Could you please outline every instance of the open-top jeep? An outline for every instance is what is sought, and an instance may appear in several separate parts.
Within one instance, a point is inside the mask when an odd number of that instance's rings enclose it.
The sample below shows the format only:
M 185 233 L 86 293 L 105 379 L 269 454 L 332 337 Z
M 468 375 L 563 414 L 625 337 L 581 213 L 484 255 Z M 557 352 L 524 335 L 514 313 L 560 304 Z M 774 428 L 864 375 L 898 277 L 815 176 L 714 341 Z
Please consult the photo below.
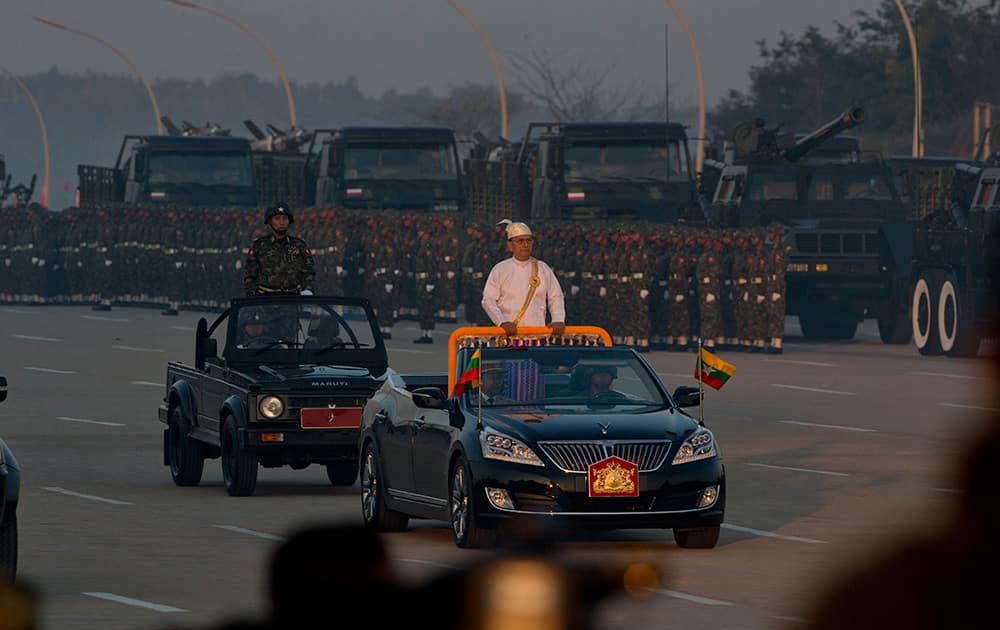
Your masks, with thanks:
M 167 366 L 165 397 L 157 412 L 160 421 L 168 425 L 164 432 L 164 462 L 178 486 L 194 486 L 201 481 L 205 459 L 221 457 L 225 488 L 231 496 L 250 496 L 255 490 L 259 466 L 303 468 L 314 463 L 326 466 L 331 484 L 352 486 L 358 474 L 358 447 L 362 410 L 369 397 L 382 385 L 389 361 L 372 308 L 366 299 L 354 298 L 288 295 L 236 299 L 210 326 L 204 317 L 197 325 L 194 366 L 171 360 Z M 224 347 L 221 356 L 217 352 L 221 341 Z

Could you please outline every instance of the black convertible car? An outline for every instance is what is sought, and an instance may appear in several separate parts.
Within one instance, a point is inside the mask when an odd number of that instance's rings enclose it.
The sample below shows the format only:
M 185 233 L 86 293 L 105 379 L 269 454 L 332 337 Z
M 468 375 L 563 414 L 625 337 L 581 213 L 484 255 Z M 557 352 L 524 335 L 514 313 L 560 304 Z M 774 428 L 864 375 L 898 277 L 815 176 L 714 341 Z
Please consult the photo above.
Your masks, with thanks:
M 725 473 L 713 433 L 681 409 L 700 404 L 700 391 L 694 387 L 678 387 L 672 396 L 642 357 L 631 349 L 613 346 L 603 329 L 570 328 L 564 336 L 524 335 L 508 338 L 492 328 L 465 328 L 453 332 L 450 349 L 450 376 L 389 373 L 386 381 L 364 410 L 361 443 L 362 518 L 369 527 L 385 531 L 404 530 L 412 517 L 450 521 L 455 542 L 460 548 L 492 545 L 506 524 L 531 522 L 555 529 L 671 528 L 680 547 L 714 548 L 725 513 Z
M 224 483 L 228 494 L 236 497 L 254 494 L 259 468 L 289 466 L 296 470 L 314 464 L 324 465 L 332 485 L 351 486 L 357 478 L 359 459 L 357 448 L 363 406 L 384 381 L 388 359 L 374 313 L 366 299 L 291 295 L 236 299 L 210 326 L 203 317 L 196 330 L 194 366 L 173 360 L 167 364 L 165 396 L 158 410 L 159 420 L 165 424 L 163 461 L 177 486 L 194 486 L 201 481 L 205 458 L 221 457 Z
M 19 497 L 20 471 L 13 454 L 4 441 L 0 438 L 0 578 L 11 580 L 15 579 L 17 564 L 18 538 L 16 512 Z M 7 394 L 7 382 L 5 377 L 0 376 L 0 402 L 5 401 Z

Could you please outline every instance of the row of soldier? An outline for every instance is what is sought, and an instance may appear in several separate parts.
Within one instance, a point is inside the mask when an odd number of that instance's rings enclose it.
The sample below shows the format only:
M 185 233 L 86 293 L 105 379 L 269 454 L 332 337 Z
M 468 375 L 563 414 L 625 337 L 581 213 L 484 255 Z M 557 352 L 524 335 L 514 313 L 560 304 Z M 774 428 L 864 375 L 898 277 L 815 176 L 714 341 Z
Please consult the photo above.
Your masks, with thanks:
M 534 254 L 552 266 L 566 295 L 567 322 L 603 325 L 617 341 L 640 349 L 688 349 L 700 338 L 706 345 L 780 351 L 784 322 L 784 274 L 786 262 L 780 226 L 748 231 L 723 231 L 653 224 L 563 223 L 534 225 L 538 241 Z M 11 303 L 51 303 L 128 304 L 221 310 L 231 298 L 241 294 L 241 279 L 248 243 L 266 231 L 258 212 L 246 209 L 76 208 L 58 212 L 3 208 L 0 257 L 6 271 L 0 278 L 0 301 Z M 436 323 L 464 319 L 473 324 L 490 324 L 480 304 L 486 273 L 506 255 L 502 228 L 489 224 L 461 223 L 456 217 L 436 214 L 310 209 L 297 213 L 293 232 L 310 245 L 316 268 L 315 293 L 367 296 L 388 336 L 399 319 L 416 319 L 422 332 L 415 341 L 430 343 Z

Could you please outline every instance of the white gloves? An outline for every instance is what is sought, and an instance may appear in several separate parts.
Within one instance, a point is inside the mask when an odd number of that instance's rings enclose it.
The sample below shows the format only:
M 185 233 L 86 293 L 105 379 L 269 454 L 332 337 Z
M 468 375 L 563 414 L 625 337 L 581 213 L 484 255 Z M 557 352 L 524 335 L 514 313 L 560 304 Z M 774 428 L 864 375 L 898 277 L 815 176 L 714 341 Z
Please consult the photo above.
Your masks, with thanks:
M 385 284 L 384 286 L 386 293 L 391 293 L 393 288 L 393 284 Z
M 572 296 L 576 296 L 580 291 L 580 287 L 578 286 L 571 286 L 571 294 Z
M 771 297 L 772 297 L 772 301 L 775 302 L 781 299 L 781 294 L 774 292 Z
M 105 266 L 108 267 L 112 265 L 112 260 L 110 260 L 106 259 L 104 262 Z
M 183 267 L 184 263 L 182 262 L 175 262 L 175 267 L 176 269 L 180 269 Z M 110 261 L 106 261 L 106 265 L 110 265 Z
M 756 297 L 756 301 L 758 304 L 764 302 L 765 298 L 763 295 L 757 295 Z
M 679 303 L 683 301 L 685 297 L 683 294 L 679 294 L 675 296 L 674 297 L 675 302 Z
M 235 263 L 235 268 L 236 270 L 240 270 L 242 267 L 242 261 L 238 260 Z
M 429 293 L 434 291 L 435 287 L 436 286 L 432 284 L 429 284 L 425 285 L 425 291 Z
M 600 297 L 605 297 L 607 294 L 606 288 L 604 287 L 600 287 L 599 292 Z
M 363 275 L 365 271 L 366 270 L 362 267 L 363 268 L 358 268 L 358 273 L 359 275 Z
M 343 275 L 344 271 L 343 267 L 341 266 L 336 266 L 336 273 L 338 276 Z
M 448 271 L 446 275 L 448 279 L 453 279 L 455 276 L 455 272 L 453 271 Z
M 748 301 L 749 293 L 745 291 L 742 297 L 743 301 Z
M 710 293 L 709 293 L 705 295 L 705 300 L 707 303 L 711 303 L 715 302 L 716 298 L 714 294 Z
M 641 289 L 639 293 L 641 298 L 642 299 L 646 299 L 649 295 L 649 291 L 646 289 Z
M 313 294 L 314 293 L 310 290 L 308 289 L 304 289 L 300 291 L 300 295 L 307 296 L 312 296 Z

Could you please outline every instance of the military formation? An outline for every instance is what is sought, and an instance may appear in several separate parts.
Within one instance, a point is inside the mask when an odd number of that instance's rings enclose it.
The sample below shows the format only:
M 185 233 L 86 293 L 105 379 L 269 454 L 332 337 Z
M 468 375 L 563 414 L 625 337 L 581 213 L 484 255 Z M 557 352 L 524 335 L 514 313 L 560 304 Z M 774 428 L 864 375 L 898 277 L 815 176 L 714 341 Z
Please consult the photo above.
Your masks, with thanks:
M 682 351 L 696 348 L 699 341 L 709 348 L 780 353 L 785 319 L 785 272 L 787 257 L 781 225 L 745 230 L 728 230 L 644 223 L 552 222 L 531 225 L 537 239 L 534 254 L 553 267 L 565 295 L 568 324 L 590 324 L 605 327 L 617 342 L 644 351 L 652 349 Z M 270 232 L 259 210 L 238 208 L 155 208 L 116 207 L 101 209 L 72 208 L 56 213 L 33 208 L 2 209 L 0 240 L 0 302 L 40 304 L 146 305 L 172 309 L 222 310 L 231 298 L 246 295 L 245 268 L 252 243 Z M 377 313 L 383 334 L 390 337 L 399 320 L 417 320 L 420 331 L 415 343 L 433 343 L 432 331 L 441 321 L 491 325 L 480 304 L 486 273 L 507 255 L 503 226 L 462 220 L 454 215 L 311 208 L 295 212 L 290 235 L 301 238 L 311 251 L 315 275 L 311 289 L 317 294 L 367 296 Z

